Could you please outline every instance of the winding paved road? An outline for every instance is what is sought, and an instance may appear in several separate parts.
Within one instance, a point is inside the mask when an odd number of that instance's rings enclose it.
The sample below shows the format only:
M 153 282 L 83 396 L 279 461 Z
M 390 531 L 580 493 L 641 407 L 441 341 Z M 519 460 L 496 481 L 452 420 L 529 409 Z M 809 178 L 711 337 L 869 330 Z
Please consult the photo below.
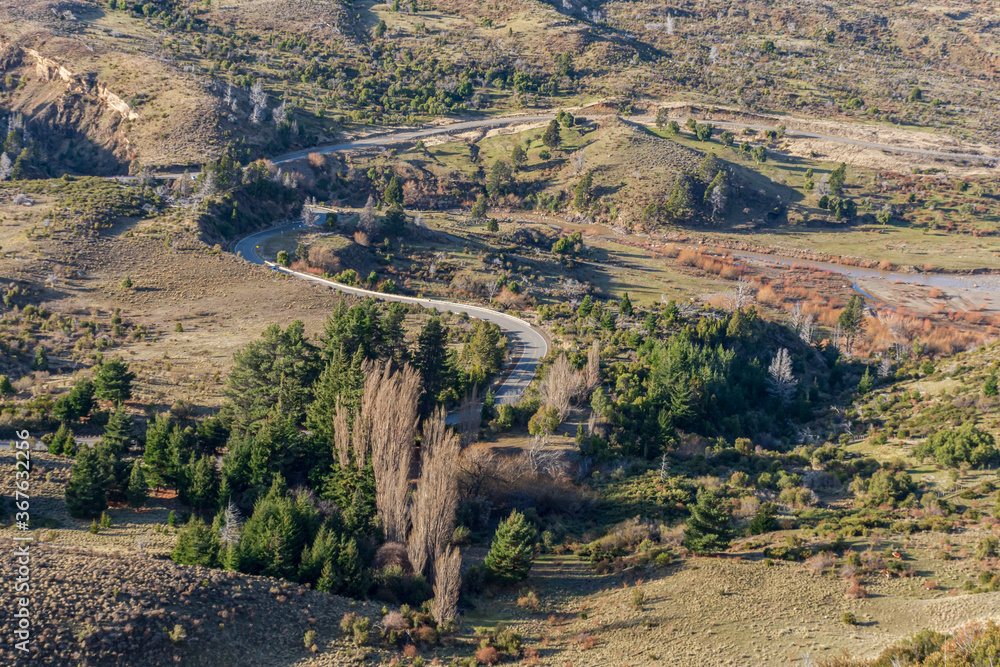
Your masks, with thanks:
M 415 304 L 440 311 L 463 313 L 498 324 L 508 337 L 515 362 L 502 379 L 496 390 L 497 402 L 511 402 L 521 395 L 532 381 L 536 370 L 548 350 L 548 343 L 544 334 L 522 319 L 481 307 L 432 299 L 392 295 L 347 286 L 315 276 L 294 271 L 264 260 L 257 252 L 261 243 L 272 236 L 302 228 L 302 222 L 269 229 L 249 236 L 236 243 L 235 250 L 248 260 L 301 279 L 324 285 L 342 292 L 384 300 Z M 416 140 L 428 136 L 516 124 L 545 122 L 555 118 L 555 113 L 531 116 L 512 116 L 482 119 L 383 134 L 347 142 L 316 147 L 292 152 L 274 157 L 272 163 L 282 164 L 306 158 L 310 153 L 326 154 L 386 145 Z M 788 131 L 787 136 L 820 139 L 868 148 L 955 159 L 977 159 L 994 163 L 998 159 L 987 156 L 939 151 L 908 147 L 888 145 L 804 132 Z M 748 128 L 758 130 L 776 129 L 765 126 L 716 121 L 717 127 Z M 649 126 L 654 120 L 646 117 L 632 117 L 631 122 Z M 179 176 L 161 173 L 160 177 Z
M 304 223 L 299 222 L 255 233 L 239 241 L 233 249 L 245 259 L 256 264 L 265 265 L 277 271 L 349 294 L 372 297 L 382 300 L 413 304 L 443 312 L 465 313 L 472 317 L 496 323 L 504 332 L 508 340 L 513 363 L 509 365 L 494 392 L 498 404 L 513 402 L 522 395 L 530 384 L 543 357 L 547 354 L 549 345 L 545 335 L 526 321 L 507 314 L 476 306 L 432 299 L 388 294 L 349 286 L 316 276 L 291 270 L 265 260 L 259 254 L 260 244 L 273 236 L 305 228 Z M 449 415 L 449 422 L 455 421 L 454 416 Z

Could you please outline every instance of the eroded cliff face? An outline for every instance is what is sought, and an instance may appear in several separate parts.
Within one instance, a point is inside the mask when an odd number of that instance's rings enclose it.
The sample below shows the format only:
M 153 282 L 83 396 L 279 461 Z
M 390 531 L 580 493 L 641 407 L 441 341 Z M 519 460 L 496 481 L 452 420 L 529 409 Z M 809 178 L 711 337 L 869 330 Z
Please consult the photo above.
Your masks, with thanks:
M 134 156 L 126 130 L 128 122 L 138 119 L 138 114 L 106 85 L 97 81 L 95 74 L 79 73 L 32 48 L 24 48 L 0 39 L 0 76 L 9 71 L 21 77 L 23 84 L 4 99 L 4 111 L 22 114 L 33 138 L 38 141 L 43 157 L 40 162 L 53 177 L 65 173 L 95 175 L 113 175 L 126 173 L 129 162 Z
M 34 60 L 35 73 L 45 81 L 60 80 L 65 83 L 68 91 L 74 93 L 96 96 L 100 101 L 119 114 L 126 120 L 135 120 L 140 116 L 133 110 L 120 97 L 109 90 L 107 84 L 96 82 L 92 74 L 76 74 L 63 65 L 51 59 L 44 56 L 36 50 L 31 48 L 27 48 L 23 51 L 29 58 Z

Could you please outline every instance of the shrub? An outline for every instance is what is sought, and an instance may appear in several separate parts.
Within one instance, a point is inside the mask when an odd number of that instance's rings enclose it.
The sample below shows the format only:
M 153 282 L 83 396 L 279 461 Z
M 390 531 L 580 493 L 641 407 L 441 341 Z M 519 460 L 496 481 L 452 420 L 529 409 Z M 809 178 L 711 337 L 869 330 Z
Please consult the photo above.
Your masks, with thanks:
M 965 461 L 975 467 L 984 467 L 1000 459 L 1000 453 L 991 434 L 980 430 L 970 422 L 958 428 L 940 431 L 929 437 L 915 449 L 914 454 L 919 457 L 933 456 L 937 462 L 950 467 L 957 466 Z
M 995 536 L 991 535 L 982 539 L 978 544 L 976 550 L 976 558 L 980 560 L 997 556 L 1000 549 L 1000 540 Z
M 841 619 L 845 625 L 855 625 L 859 622 L 855 614 L 851 612 L 844 612 Z
M 522 643 L 522 637 L 510 627 L 502 624 L 498 624 L 493 634 L 493 644 L 502 651 L 510 656 L 515 657 L 520 654 Z
M 636 611 L 642 611 L 644 606 L 645 596 L 643 589 L 637 588 L 633 590 L 631 605 Z
M 849 599 L 860 599 L 867 598 L 868 594 L 865 588 L 858 580 L 853 579 L 844 595 Z
M 341 631 L 346 635 L 350 635 L 357 646 L 364 646 L 370 644 L 370 637 L 371 621 L 366 617 L 362 617 L 350 612 L 342 618 L 340 625 Z
M 304 642 L 305 648 L 309 649 L 315 645 L 316 633 L 314 630 L 308 630 L 304 636 Z
M 528 590 L 523 590 L 517 600 L 517 606 L 521 608 L 535 612 L 539 610 L 540 603 L 538 598 L 534 591 Z
M 476 663 L 480 665 L 494 665 L 499 663 L 501 658 L 499 651 L 495 648 L 491 646 L 484 646 L 476 650 L 475 655 Z

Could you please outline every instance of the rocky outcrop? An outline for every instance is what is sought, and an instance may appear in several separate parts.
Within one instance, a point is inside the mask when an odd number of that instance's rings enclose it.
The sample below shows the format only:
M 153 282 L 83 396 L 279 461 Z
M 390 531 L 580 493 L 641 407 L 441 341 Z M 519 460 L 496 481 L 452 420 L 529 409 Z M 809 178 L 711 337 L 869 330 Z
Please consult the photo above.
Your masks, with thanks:
M 133 120 L 138 118 L 138 114 L 130 108 L 128 104 L 118 96 L 108 90 L 107 84 L 96 82 L 96 77 L 92 74 L 76 74 L 58 62 L 41 54 L 36 49 L 27 48 L 23 51 L 30 59 L 34 60 L 36 73 L 43 79 L 49 81 L 60 80 L 64 82 L 70 92 L 95 96 L 110 108 L 127 120 Z

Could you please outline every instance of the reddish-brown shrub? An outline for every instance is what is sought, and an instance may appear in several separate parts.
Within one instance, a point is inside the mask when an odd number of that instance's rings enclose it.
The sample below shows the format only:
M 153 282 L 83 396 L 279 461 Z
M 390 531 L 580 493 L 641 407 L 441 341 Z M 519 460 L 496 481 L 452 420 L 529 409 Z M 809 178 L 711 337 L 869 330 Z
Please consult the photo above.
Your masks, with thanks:
M 495 647 L 487 646 L 478 649 L 475 654 L 475 658 L 478 664 L 483 665 L 494 665 L 499 663 L 501 657 L 499 652 Z
M 867 598 L 868 594 L 864 586 L 857 580 L 853 580 L 844 595 L 849 599 L 860 599 Z
M 416 646 L 413 644 L 408 644 L 402 649 L 402 654 L 407 658 L 412 659 L 416 657 L 419 653 Z

